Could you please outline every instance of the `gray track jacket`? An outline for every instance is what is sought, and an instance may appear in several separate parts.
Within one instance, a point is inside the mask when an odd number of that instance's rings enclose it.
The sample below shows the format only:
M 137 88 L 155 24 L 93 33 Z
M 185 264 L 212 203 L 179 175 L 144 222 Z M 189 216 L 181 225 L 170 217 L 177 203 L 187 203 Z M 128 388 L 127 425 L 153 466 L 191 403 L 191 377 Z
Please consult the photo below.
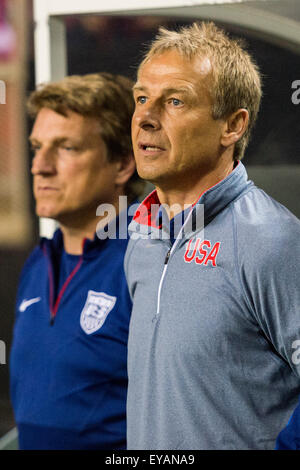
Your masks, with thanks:
M 129 383 L 127 409 L 128 433 L 128 449 L 273 449 L 277 435 L 286 423 L 297 401 L 300 390 L 300 221 L 282 206 L 249 181 L 243 163 L 239 164 L 228 177 L 205 192 L 191 211 L 191 217 L 200 213 L 204 203 L 204 229 L 185 225 L 184 235 L 176 240 L 172 247 L 167 237 L 168 227 L 156 228 L 149 214 L 151 204 L 159 203 L 156 192 L 151 193 L 138 210 L 130 226 L 131 236 L 125 260 L 126 275 L 133 302 L 128 349 L 128 363 Z

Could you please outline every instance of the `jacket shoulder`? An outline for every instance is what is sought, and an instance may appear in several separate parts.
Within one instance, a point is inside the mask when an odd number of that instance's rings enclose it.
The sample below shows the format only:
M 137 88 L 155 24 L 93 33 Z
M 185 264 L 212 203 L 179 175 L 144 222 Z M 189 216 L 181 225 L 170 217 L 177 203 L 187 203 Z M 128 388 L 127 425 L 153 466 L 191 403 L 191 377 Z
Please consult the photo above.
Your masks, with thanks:
M 260 189 L 254 186 L 250 191 L 236 201 L 233 205 L 233 211 L 237 237 L 238 246 L 244 250 L 254 250 L 258 252 L 262 251 L 268 255 L 275 255 L 274 250 L 282 252 L 286 249 L 290 249 L 294 246 L 299 246 L 300 242 L 300 220 L 284 206 Z
M 20 286 L 29 273 L 37 271 L 39 268 L 38 269 L 39 264 L 44 262 L 44 258 L 41 247 L 38 245 L 32 250 L 24 264 L 20 274 L 19 281 L 19 286 Z

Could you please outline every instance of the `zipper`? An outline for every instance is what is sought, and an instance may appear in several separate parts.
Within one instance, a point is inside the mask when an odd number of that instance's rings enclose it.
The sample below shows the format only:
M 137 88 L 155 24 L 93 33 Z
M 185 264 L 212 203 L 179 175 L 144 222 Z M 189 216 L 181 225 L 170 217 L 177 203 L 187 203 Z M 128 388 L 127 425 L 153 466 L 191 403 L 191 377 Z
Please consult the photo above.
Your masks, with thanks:
M 43 253 L 45 257 L 47 262 L 48 272 L 49 293 L 49 306 L 50 314 L 51 314 L 53 302 L 54 294 L 54 278 L 53 273 L 52 264 L 50 260 L 50 255 L 49 257 L 48 252 L 46 247 L 44 244 L 43 249 Z M 51 318 L 50 320 L 50 324 L 54 324 L 51 322 Z
M 161 291 L 163 283 L 167 268 L 167 265 L 170 257 L 171 251 L 172 248 L 170 248 L 167 253 L 165 259 L 164 263 L 164 267 L 162 275 L 160 281 L 158 291 L 157 306 L 157 310 L 153 320 L 156 320 L 159 314 L 160 310 L 160 303 Z
M 64 283 L 58 295 L 54 306 L 52 310 L 50 306 L 50 310 L 51 314 L 50 319 L 50 323 L 51 327 L 54 323 L 54 322 L 57 312 L 59 305 L 67 287 L 73 278 L 80 268 L 83 261 L 83 256 L 82 254 L 77 264 L 72 271 Z
M 49 289 L 49 298 L 50 320 L 50 326 L 54 326 L 54 321 L 62 298 L 68 286 L 73 278 L 80 268 L 82 264 L 83 260 L 83 256 L 84 244 L 86 239 L 84 239 L 82 246 L 82 254 L 77 264 L 67 278 L 59 292 L 56 300 L 53 306 L 54 300 L 54 279 L 52 266 L 50 258 L 47 252 L 46 247 L 43 247 L 43 251 L 48 263 L 48 267 Z
M 169 252 L 168 250 L 167 254 L 165 258 L 164 265 L 167 265 L 168 261 L 169 261 L 171 249 L 169 249 Z
M 171 255 L 175 250 L 178 244 L 185 226 L 187 223 L 192 213 L 193 207 L 194 206 L 192 206 L 189 214 L 180 230 L 180 231 L 174 243 L 167 253 L 164 262 L 164 268 L 161 277 L 158 290 L 157 301 L 157 307 L 155 316 L 154 316 L 152 321 L 156 321 L 157 320 L 160 313 L 161 295 L 164 279 L 166 275 L 167 270 L 169 261 Z

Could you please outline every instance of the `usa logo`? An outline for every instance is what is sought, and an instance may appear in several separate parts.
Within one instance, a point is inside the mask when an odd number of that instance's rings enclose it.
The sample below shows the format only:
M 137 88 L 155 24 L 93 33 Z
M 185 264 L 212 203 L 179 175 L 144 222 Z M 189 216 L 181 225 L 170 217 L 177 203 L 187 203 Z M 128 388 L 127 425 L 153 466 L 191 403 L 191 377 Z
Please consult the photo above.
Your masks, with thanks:
M 208 266 L 208 262 L 211 266 L 216 267 L 218 263 L 216 262 L 218 253 L 220 248 L 221 242 L 217 242 L 213 245 L 209 240 L 203 240 L 203 241 L 199 238 L 195 239 L 190 239 L 189 243 L 188 243 L 184 257 L 184 262 L 189 263 L 194 262 L 199 265 L 203 264 L 204 266 Z
M 89 290 L 85 304 L 80 317 L 80 323 L 81 327 L 86 334 L 91 334 L 100 329 L 103 325 L 109 313 L 113 308 L 116 302 L 117 298 L 109 295 L 102 292 L 97 292 Z

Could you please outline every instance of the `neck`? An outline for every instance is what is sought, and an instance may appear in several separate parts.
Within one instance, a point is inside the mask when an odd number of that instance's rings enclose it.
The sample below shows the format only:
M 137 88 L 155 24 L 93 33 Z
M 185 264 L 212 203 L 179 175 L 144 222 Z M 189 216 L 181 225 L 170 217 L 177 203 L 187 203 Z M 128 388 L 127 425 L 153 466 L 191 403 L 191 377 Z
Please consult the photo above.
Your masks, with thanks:
M 90 229 L 86 228 L 77 228 L 69 227 L 64 225 L 60 225 L 61 230 L 63 234 L 64 246 L 65 251 L 69 254 L 81 255 L 83 251 L 83 241 L 85 238 L 89 239 L 93 239 L 95 231 L 95 227 Z
M 69 254 L 80 255 L 83 253 L 83 240 L 88 239 L 93 240 L 95 236 L 96 231 L 107 225 L 109 221 L 113 219 L 119 213 L 118 208 L 119 207 L 115 206 L 115 212 L 107 215 L 101 216 L 96 217 L 91 220 L 87 221 L 83 224 L 82 220 L 76 225 L 73 218 L 72 223 L 65 222 L 67 221 L 60 222 L 60 226 L 63 236 L 64 243 L 64 247 L 65 251 Z
M 197 177 L 190 177 L 177 182 L 172 187 L 172 184 L 160 185 L 156 186 L 158 196 L 161 203 L 165 204 L 171 208 L 169 215 L 170 219 L 182 211 L 187 207 L 195 203 L 204 192 L 224 179 L 230 174 L 234 167 L 233 160 L 230 163 L 218 168 L 214 171 Z

